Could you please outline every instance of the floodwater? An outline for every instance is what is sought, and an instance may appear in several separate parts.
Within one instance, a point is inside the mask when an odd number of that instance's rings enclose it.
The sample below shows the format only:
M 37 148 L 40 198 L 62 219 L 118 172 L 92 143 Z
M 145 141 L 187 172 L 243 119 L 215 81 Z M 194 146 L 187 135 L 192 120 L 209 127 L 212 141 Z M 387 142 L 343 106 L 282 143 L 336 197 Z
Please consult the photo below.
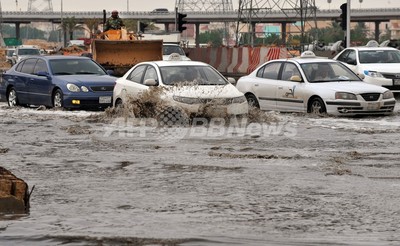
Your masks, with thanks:
M 301 114 L 288 114 L 268 113 L 271 120 L 245 124 L 241 121 L 224 123 L 219 120 L 205 120 L 193 127 L 157 127 L 152 119 L 110 118 L 103 112 L 39 110 L 32 108 L 11 109 L 0 103 L 0 164 L 28 183 L 33 190 L 29 215 L 0 215 L 0 245 L 394 245 L 400 245 L 400 152 L 400 113 L 398 104 L 394 116 L 348 118 L 320 117 Z

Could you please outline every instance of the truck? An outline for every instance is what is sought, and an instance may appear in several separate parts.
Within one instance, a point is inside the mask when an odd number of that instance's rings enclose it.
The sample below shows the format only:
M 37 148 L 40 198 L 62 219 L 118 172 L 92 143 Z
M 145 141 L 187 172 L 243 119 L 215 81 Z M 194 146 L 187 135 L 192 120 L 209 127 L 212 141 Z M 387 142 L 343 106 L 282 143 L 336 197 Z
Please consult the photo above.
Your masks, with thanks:
M 126 31 L 122 30 L 110 30 L 104 33 L 103 39 L 99 38 L 93 39 L 91 46 L 91 54 L 92 58 L 106 69 L 109 70 L 114 70 L 113 75 L 118 77 L 123 75 L 133 66 L 141 62 L 156 60 L 162 60 L 163 56 L 162 52 L 163 46 L 163 40 L 138 40 L 134 37 L 126 34 Z

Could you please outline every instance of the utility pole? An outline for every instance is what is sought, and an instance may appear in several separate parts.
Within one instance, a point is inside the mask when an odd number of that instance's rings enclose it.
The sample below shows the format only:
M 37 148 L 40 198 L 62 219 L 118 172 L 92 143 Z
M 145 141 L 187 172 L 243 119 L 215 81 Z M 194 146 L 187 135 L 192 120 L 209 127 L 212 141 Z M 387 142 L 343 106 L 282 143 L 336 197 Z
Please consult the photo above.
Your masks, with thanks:
M 351 19 L 350 21 L 351 15 L 350 13 L 351 9 L 351 5 L 350 7 L 351 0 L 347 0 L 347 10 L 346 25 L 347 29 L 346 27 L 346 47 L 350 47 L 351 40 L 350 39 L 350 29 L 351 27 L 350 28 Z
M 2 33 L 2 27 L 3 19 L 2 15 L 1 0 L 0 2 L 0 46 L 3 47 L 5 46 L 5 44 Z

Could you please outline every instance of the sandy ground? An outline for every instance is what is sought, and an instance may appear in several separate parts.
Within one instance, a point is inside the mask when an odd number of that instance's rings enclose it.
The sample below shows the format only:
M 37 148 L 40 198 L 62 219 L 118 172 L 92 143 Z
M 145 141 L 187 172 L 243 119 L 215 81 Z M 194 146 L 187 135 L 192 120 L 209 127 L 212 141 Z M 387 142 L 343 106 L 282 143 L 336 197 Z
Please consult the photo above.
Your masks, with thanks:
M 31 211 L 28 215 L 0 216 L 0 245 L 249 245 L 400 245 L 400 164 L 399 160 L 400 130 L 399 105 L 394 116 L 353 118 L 314 117 L 300 114 L 271 114 L 276 122 L 260 122 L 249 125 L 213 123 L 207 127 L 156 128 L 151 120 L 111 119 L 102 112 L 37 110 L 24 108 L 11 109 L 0 102 L 0 164 L 35 188 L 31 200 Z

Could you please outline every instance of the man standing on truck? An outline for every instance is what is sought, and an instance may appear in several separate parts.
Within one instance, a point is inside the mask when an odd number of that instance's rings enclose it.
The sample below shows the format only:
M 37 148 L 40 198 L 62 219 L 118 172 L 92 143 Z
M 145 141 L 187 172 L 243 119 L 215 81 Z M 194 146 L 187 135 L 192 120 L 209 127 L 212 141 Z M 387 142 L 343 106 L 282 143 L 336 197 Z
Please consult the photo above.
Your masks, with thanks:
M 109 17 L 105 23 L 104 28 L 104 32 L 110 30 L 120 30 L 121 28 L 121 27 L 125 26 L 122 20 L 118 15 L 118 11 L 113 9 L 111 17 Z

